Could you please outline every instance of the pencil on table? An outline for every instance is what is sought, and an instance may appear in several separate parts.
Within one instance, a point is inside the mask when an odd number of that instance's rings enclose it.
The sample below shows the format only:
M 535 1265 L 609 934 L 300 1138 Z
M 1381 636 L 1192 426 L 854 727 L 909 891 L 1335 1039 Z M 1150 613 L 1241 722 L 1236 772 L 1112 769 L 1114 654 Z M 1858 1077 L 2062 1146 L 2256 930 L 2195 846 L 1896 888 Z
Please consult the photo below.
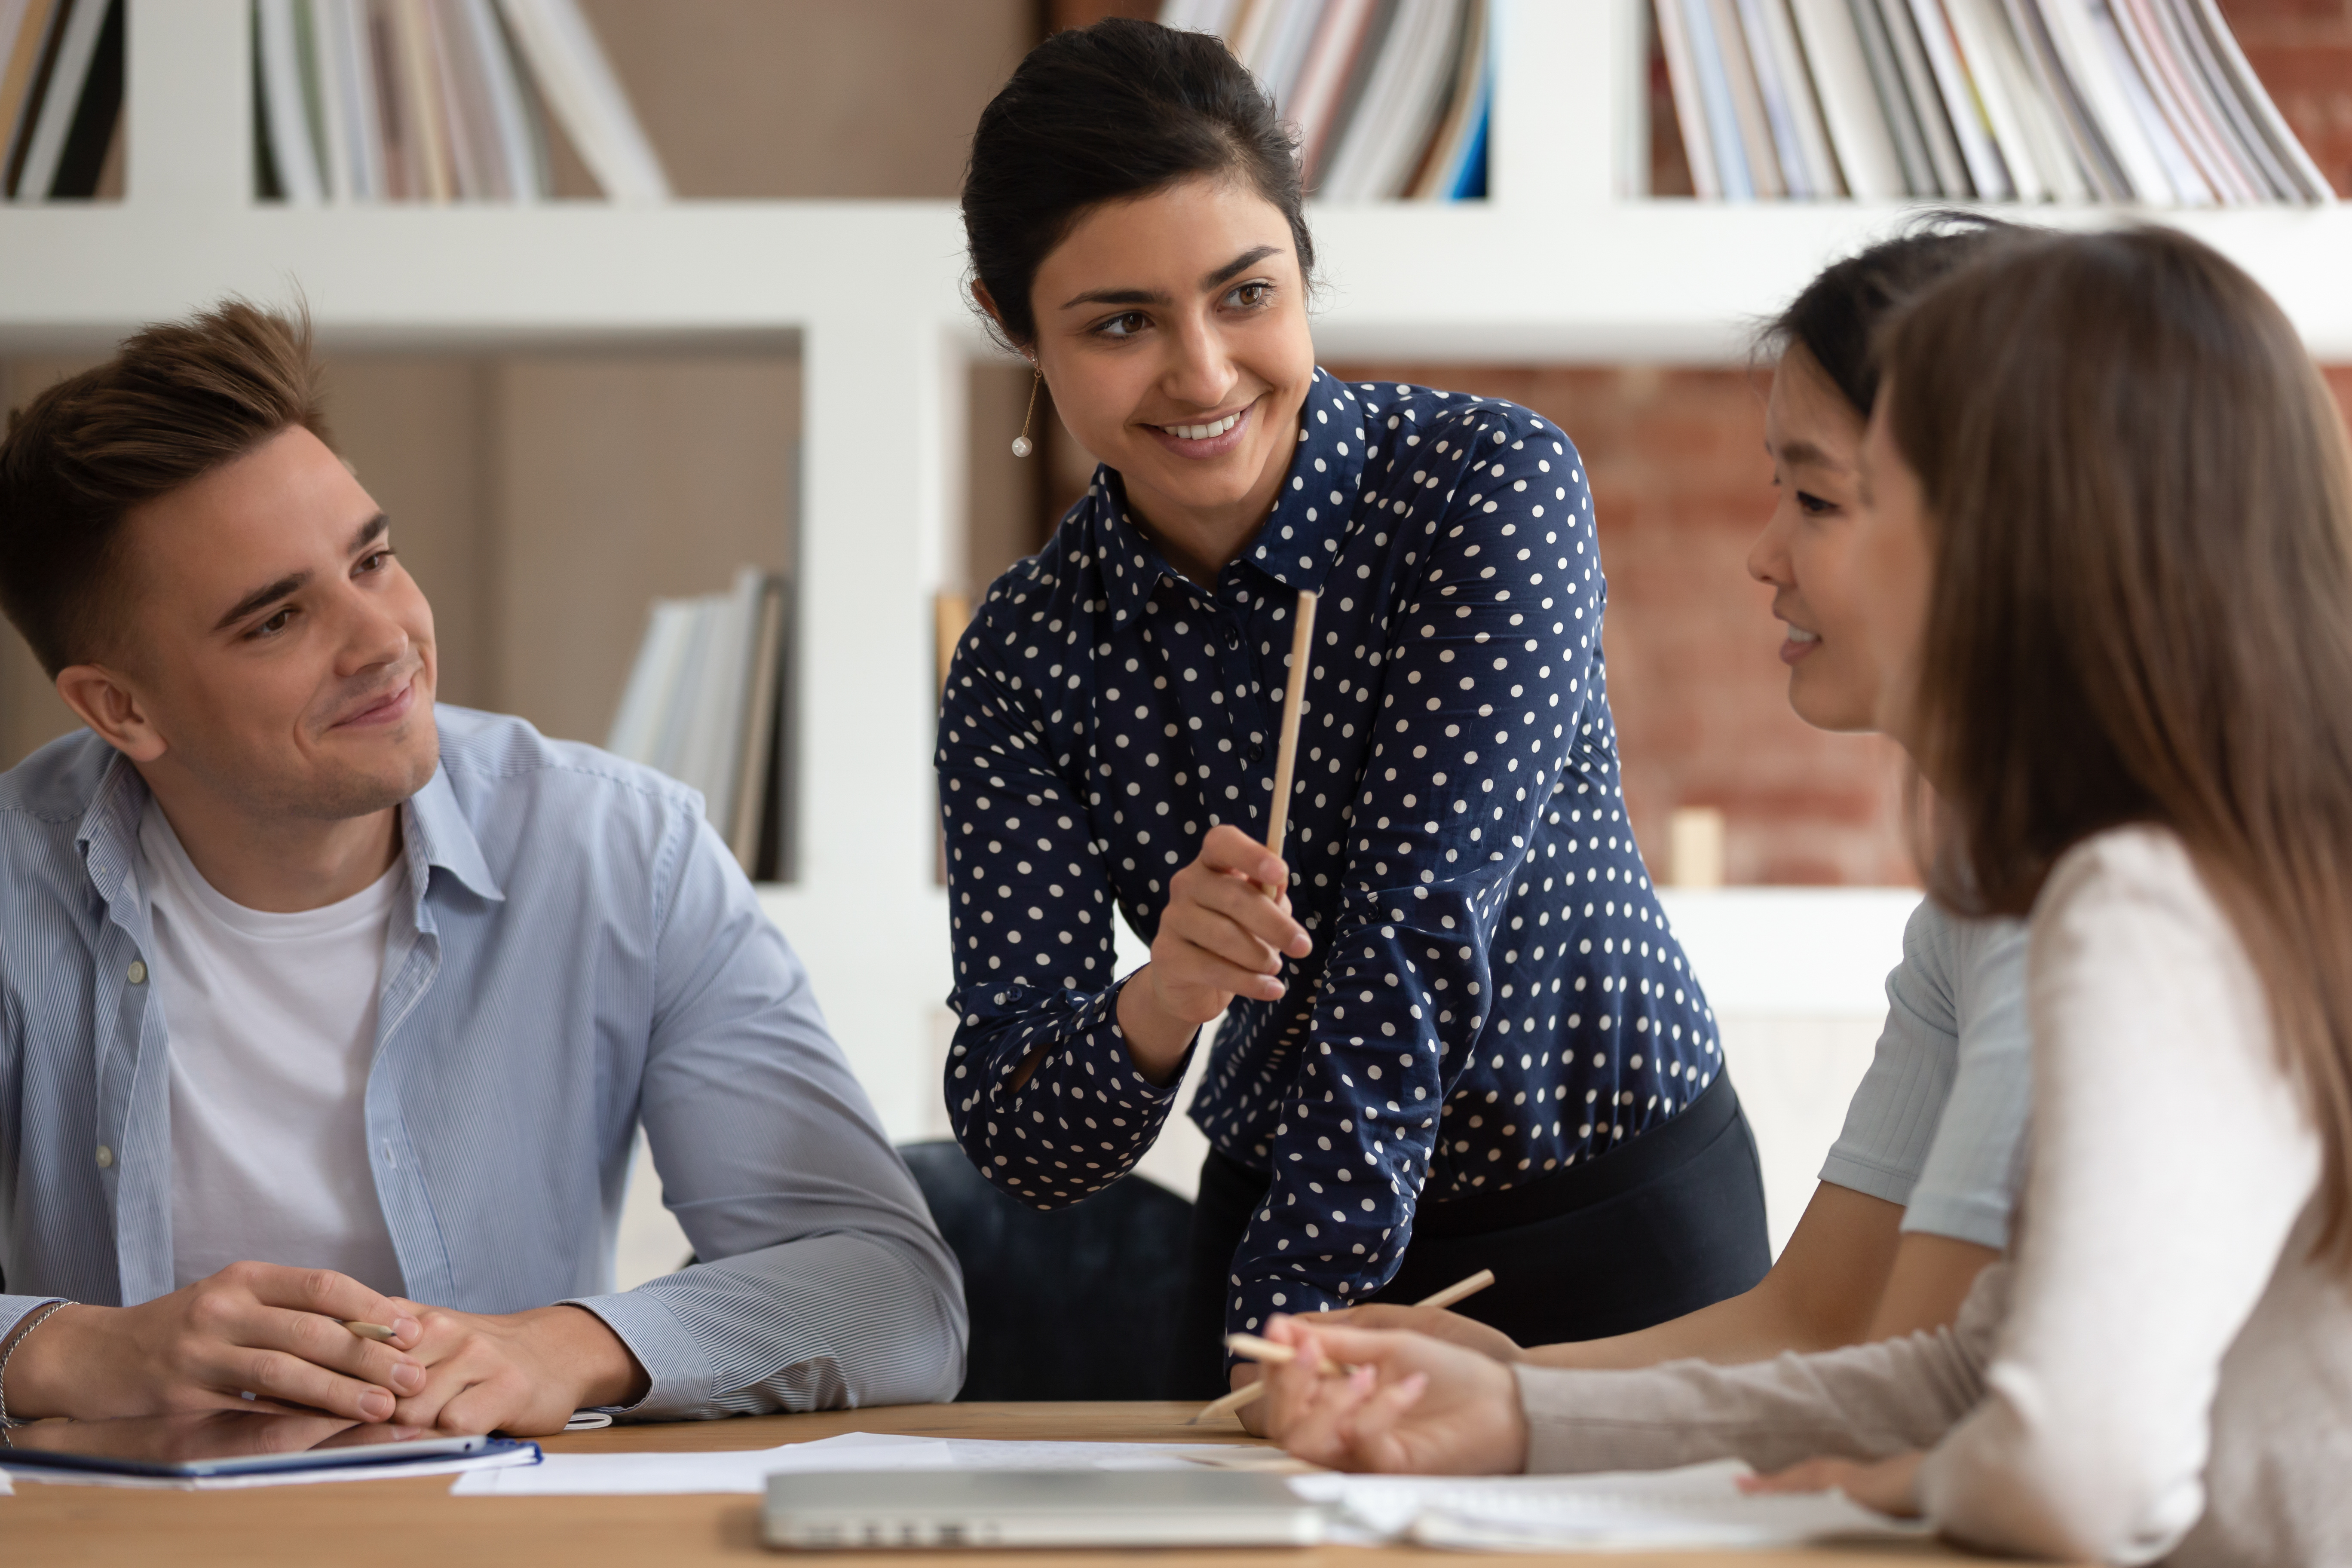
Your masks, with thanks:
M 1249 1333 L 1229 1334 L 1226 1344 L 1237 1353 L 1265 1364 L 1286 1364 L 1296 1360 L 1296 1351 Z M 1494 1284 L 1495 1277 L 1491 1269 L 1483 1269 L 1415 1303 L 1416 1307 L 1444 1309 Z M 1221 1415 L 1235 1412 L 1262 1396 L 1268 1385 L 1264 1379 L 1236 1389 L 1205 1406 L 1186 1424 L 1195 1425 Z M 1320 1370 L 1329 1376 L 1344 1370 L 1326 1358 Z

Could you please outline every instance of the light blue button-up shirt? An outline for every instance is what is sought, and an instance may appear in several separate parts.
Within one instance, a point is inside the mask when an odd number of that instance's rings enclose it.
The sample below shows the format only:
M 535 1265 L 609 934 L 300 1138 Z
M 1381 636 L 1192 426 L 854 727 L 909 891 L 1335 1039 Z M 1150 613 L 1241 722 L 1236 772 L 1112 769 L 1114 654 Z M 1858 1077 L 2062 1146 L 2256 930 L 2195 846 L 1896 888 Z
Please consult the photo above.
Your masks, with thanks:
M 369 1162 L 409 1298 L 474 1312 L 505 1312 L 568 1300 L 594 1312 L 629 1345 L 652 1380 L 633 1416 L 667 1418 L 952 1398 L 961 1381 L 966 1324 L 958 1268 L 819 1013 L 804 971 L 684 785 L 589 747 L 547 740 L 521 721 L 443 706 L 439 769 L 400 812 L 409 889 L 388 934 L 365 1106 Z M 0 778 L 0 1338 L 47 1300 L 134 1305 L 173 1289 L 169 1041 L 149 974 L 151 935 L 137 826 L 149 793 L 137 772 L 92 734 L 61 739 Z M 642 1122 L 672 1212 L 704 1262 L 625 1292 L 612 1291 L 615 1237 L 634 1138 Z

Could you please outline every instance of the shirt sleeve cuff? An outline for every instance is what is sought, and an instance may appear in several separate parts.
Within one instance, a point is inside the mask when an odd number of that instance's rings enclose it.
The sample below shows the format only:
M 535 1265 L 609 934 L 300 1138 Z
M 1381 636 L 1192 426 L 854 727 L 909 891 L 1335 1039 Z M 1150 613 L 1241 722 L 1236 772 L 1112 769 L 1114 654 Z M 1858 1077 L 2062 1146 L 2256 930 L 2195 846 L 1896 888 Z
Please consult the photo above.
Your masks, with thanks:
M 1924 1233 L 1948 1237 L 1999 1251 L 2007 1251 L 2010 1240 L 2010 1211 L 2002 1205 L 1990 1200 L 1953 1194 L 1915 1192 L 1899 1226 L 1903 1234 Z
M 1895 1170 L 1853 1159 L 1832 1150 L 1819 1173 L 1819 1179 L 1899 1205 L 1907 1205 L 1916 1184 L 1917 1173 Z
M 567 1300 L 562 1304 L 578 1307 L 597 1316 L 630 1351 L 648 1376 L 648 1390 L 637 1402 L 625 1405 L 598 1406 L 620 1419 L 645 1420 L 681 1419 L 706 1411 L 713 1399 L 713 1371 L 706 1352 L 658 1298 L 639 1290 Z

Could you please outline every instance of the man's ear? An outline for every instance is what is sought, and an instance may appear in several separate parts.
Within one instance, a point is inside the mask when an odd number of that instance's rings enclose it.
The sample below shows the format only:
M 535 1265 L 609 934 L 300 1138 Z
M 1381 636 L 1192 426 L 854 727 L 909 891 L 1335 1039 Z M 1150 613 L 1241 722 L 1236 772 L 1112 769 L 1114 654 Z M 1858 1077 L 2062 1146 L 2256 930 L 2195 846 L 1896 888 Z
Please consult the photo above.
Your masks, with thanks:
M 167 749 L 165 741 L 152 722 L 142 702 L 123 674 L 97 664 L 78 664 L 59 671 L 55 683 L 59 696 L 96 734 L 135 763 L 150 763 L 161 757 Z

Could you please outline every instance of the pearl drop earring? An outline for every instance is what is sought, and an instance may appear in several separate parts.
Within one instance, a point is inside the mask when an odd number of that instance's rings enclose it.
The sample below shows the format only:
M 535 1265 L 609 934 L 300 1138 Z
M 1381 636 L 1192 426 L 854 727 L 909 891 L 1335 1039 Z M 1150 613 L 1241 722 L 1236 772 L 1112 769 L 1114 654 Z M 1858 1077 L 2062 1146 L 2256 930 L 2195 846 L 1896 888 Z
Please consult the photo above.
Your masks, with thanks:
M 1035 371 L 1031 397 L 1021 432 L 1011 443 L 1011 451 L 1016 458 L 1026 458 L 1035 448 L 1028 434 L 1033 419 L 1039 389 L 1042 385 L 1042 369 Z

